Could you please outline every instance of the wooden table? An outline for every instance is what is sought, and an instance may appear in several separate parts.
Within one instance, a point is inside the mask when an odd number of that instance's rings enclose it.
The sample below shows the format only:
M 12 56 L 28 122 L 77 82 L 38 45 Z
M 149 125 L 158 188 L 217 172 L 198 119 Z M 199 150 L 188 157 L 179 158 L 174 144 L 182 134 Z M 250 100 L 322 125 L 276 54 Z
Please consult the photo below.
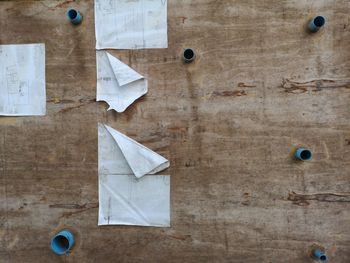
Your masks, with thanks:
M 43 117 L 0 117 L 0 262 L 293 262 L 312 262 L 309 251 L 315 243 L 325 248 L 331 262 L 350 262 L 350 2 L 346 0 L 232 0 L 168 1 L 168 49 L 150 50 L 115 50 L 110 52 L 149 79 L 149 93 L 121 114 L 107 110 L 107 103 L 95 101 L 96 74 L 93 0 L 43 1 L 0 1 L 0 44 L 46 43 L 46 69 L 47 115 Z M 98 227 L 97 142 L 97 122 L 106 123 L 169 159 L 172 166 L 162 174 L 171 174 L 171 228 L 119 226 Z M 76 235 L 77 242 L 70 256 L 62 257 L 53 254 L 49 245 L 51 237 L 61 228 L 70 228 Z M 319 13 L 327 18 L 326 26 L 315 35 L 305 31 L 308 20 Z M 315 157 L 308 163 L 296 162 L 292 156 L 298 145 L 311 148 Z M 85 17 L 80 26 L 70 25 L 65 13 L 69 7 L 77 7 Z M 194 48 L 198 60 L 185 66 L 180 59 L 184 47 Z

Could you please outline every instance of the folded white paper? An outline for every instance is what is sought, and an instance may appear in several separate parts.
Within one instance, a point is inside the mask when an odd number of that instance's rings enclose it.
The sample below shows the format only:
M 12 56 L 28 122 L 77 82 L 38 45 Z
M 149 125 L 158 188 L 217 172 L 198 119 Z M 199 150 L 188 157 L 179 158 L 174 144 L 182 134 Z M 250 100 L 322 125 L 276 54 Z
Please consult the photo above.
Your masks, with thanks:
M 99 212 L 98 225 L 136 225 L 145 226 L 170 227 L 170 176 L 162 175 L 148 175 L 138 179 L 133 175 L 111 175 L 99 174 Z
M 128 225 L 155 226 L 163 227 L 170 226 L 170 176 L 158 175 L 149 175 L 163 170 L 169 167 L 169 161 L 163 157 L 110 127 L 102 124 L 98 124 L 98 162 L 99 184 L 99 214 L 98 225 L 105 225 L 117 224 Z
M 148 81 L 141 75 L 127 65 L 105 51 L 96 51 L 97 69 L 97 101 L 105 101 L 110 105 L 108 110 L 113 109 L 118 112 L 122 112 L 137 99 L 147 93 L 148 89 Z
M 167 0 L 95 0 L 95 23 L 96 49 L 131 49 L 154 48 L 167 48 Z
M 98 126 L 98 166 L 99 174 L 132 174 L 139 178 L 147 174 L 154 174 L 169 167 L 169 161 L 160 155 L 151 150 L 128 137 L 112 128 L 106 125 L 100 124 Z
M 13 116 L 45 115 L 46 109 L 45 75 L 45 44 L 24 44 L 22 45 L 0 45 L 0 115 Z

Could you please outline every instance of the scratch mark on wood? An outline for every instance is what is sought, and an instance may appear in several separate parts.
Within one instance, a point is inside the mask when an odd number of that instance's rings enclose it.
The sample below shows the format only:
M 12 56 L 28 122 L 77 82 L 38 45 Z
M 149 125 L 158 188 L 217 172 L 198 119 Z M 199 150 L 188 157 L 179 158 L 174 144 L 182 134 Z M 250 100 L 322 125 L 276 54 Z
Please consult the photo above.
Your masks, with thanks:
M 324 146 L 324 150 L 326 154 L 326 158 L 329 159 L 330 156 L 328 148 L 325 142 L 322 142 L 323 146 Z
M 294 192 L 290 192 L 288 198 L 288 200 L 294 202 L 292 203 L 301 206 L 307 206 L 311 203 L 308 201 L 316 200 L 314 201 L 325 202 L 350 202 L 350 193 L 325 193 L 305 194 L 299 194 Z
M 76 210 L 77 211 L 65 212 L 64 212 L 60 218 L 66 218 L 75 214 L 81 213 L 91 209 L 98 208 L 100 204 L 96 203 L 86 203 L 81 205 L 79 204 L 55 204 L 49 205 L 49 208 L 53 208 L 66 209 Z
M 78 45 L 74 45 L 69 51 L 66 56 L 67 59 L 72 53 L 77 46 Z
M 191 239 L 191 235 L 167 235 L 170 237 L 174 239 L 185 241 L 186 240 Z
M 55 204 L 49 205 L 49 208 L 54 208 L 71 209 L 78 209 L 93 208 L 97 205 L 99 204 L 97 203 L 87 203 L 80 205 L 81 204 L 76 204 L 72 203 L 74 204 Z
M 237 91 L 216 91 L 212 92 L 212 95 L 217 96 L 226 96 L 235 97 L 246 96 L 247 94 L 244 90 L 241 90 Z
M 95 100 L 97 99 L 92 99 L 86 100 L 83 99 L 79 100 L 80 104 L 78 105 L 73 106 L 61 109 L 59 112 L 65 113 L 65 112 L 75 109 L 81 108 L 83 106 L 90 104 L 97 101 Z
M 168 127 L 168 129 L 170 132 L 174 132 L 187 133 L 188 131 L 188 127 L 178 127 L 172 126 L 174 127 Z
M 74 0 L 67 0 L 61 3 L 56 5 L 55 7 L 62 8 L 60 7 L 64 7 L 64 5 L 74 2 L 76 1 Z
M 58 97 L 54 97 L 46 101 L 48 103 L 60 104 L 64 104 L 75 103 L 75 101 L 74 100 L 62 99 L 56 98 Z
M 241 204 L 246 206 L 250 205 L 251 201 L 251 196 L 250 194 L 246 192 L 246 193 L 243 194 L 243 199 L 244 199 L 241 203 Z
M 246 84 L 242 82 L 239 82 L 237 86 L 240 88 L 251 88 L 256 87 L 256 85 L 252 85 Z
M 225 248 L 227 252 L 229 250 L 228 239 L 227 233 L 225 229 L 224 234 L 224 236 Z
M 179 18 L 181 19 L 183 24 L 184 24 L 186 19 L 188 18 L 184 16 L 180 16 Z
M 75 0 L 66 0 L 66 1 L 59 3 L 53 6 L 50 6 L 46 4 L 43 2 L 38 2 L 42 5 L 50 10 L 54 10 L 56 8 L 60 8 L 65 7 L 65 5 L 75 2 Z
M 321 91 L 325 89 L 350 89 L 350 81 L 348 80 L 333 80 L 323 79 L 315 80 L 304 82 L 300 82 L 292 81 L 288 79 L 283 79 L 282 82 L 281 86 L 284 90 L 286 93 L 299 94 L 307 92 L 309 90 L 313 91 L 311 92 L 316 92 Z

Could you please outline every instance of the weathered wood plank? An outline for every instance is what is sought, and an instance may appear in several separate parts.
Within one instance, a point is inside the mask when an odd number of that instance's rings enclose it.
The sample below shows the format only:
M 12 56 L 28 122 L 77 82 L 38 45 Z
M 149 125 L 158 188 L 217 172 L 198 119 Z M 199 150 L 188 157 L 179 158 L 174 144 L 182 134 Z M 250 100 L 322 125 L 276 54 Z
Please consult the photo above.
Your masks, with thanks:
M 149 79 L 149 93 L 122 114 L 106 112 L 107 104 L 94 102 L 96 81 L 93 0 L 23 1 L 0 1 L 0 44 L 42 42 L 46 43 L 47 113 L 46 117 L 0 118 L 0 262 L 312 262 L 309 253 L 314 242 L 326 247 L 331 262 L 350 262 L 350 256 L 350 177 L 350 42 L 349 21 L 350 5 L 348 0 L 283 0 L 169 1 L 168 12 L 169 49 L 110 51 Z M 97 122 L 105 122 L 170 159 L 171 166 L 166 173 L 171 175 L 172 227 L 168 229 L 119 226 L 97 227 Z M 58 257 L 50 251 L 49 242 L 53 234 L 65 226 L 77 234 L 77 245 L 68 257 Z M 302 144 L 314 150 L 314 160 L 309 163 L 298 163 L 292 159 L 293 150 Z M 316 34 L 308 34 L 305 29 L 308 19 L 317 14 L 327 17 L 326 27 Z M 64 13 L 68 7 L 77 7 L 84 15 L 83 23 L 75 28 L 67 20 Z M 180 57 L 183 47 L 193 47 L 199 58 L 193 64 L 183 65 Z

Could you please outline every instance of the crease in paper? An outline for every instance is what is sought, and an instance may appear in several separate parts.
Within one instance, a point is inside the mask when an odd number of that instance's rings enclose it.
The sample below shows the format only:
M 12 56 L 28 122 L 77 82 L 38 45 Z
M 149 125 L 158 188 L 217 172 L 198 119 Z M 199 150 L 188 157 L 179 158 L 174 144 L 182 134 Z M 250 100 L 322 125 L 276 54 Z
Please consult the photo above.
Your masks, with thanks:
M 105 175 L 99 175 L 99 210 L 98 225 L 134 225 L 145 226 L 170 227 L 170 176 L 164 175 L 147 175 L 139 179 L 136 178 L 132 175 Z
M 102 178 L 100 184 L 102 189 L 106 189 L 111 196 L 120 204 L 120 206 L 128 212 L 130 218 L 138 220 L 141 224 L 146 225 L 150 224 L 148 219 L 143 213 L 140 208 L 139 208 L 133 204 L 130 200 L 117 190 L 114 189 L 109 186 L 107 182 L 108 178 Z M 108 207 L 106 207 L 110 210 L 106 212 L 108 215 L 106 220 L 111 221 L 111 213 L 110 209 L 111 205 L 111 199 L 109 199 L 108 203 Z M 105 220 L 101 218 L 99 221 L 102 222 Z M 106 175 L 101 175 L 101 177 L 106 177 Z M 110 175 L 111 178 L 114 175 Z M 132 181 L 131 177 L 129 181 Z M 104 215 L 103 211 L 101 214 Z M 120 185 L 120 182 L 117 183 Z M 126 175 L 122 175 L 120 176 L 124 176 Z M 112 185 L 114 184 L 109 183 Z M 113 217 L 112 220 L 113 222 Z
M 147 174 L 154 174 L 163 170 L 169 167 L 169 162 L 167 159 L 125 135 L 106 125 L 100 124 L 98 125 L 99 133 L 99 173 L 118 174 L 132 174 L 139 178 Z
M 133 69 L 116 58 L 107 52 L 106 52 L 110 65 L 115 77 L 118 82 L 119 86 L 123 86 L 124 85 L 140 79 L 144 79 L 145 78 Z
M 0 45 L 0 115 L 11 116 L 24 116 L 45 115 L 46 111 L 45 71 L 45 44 L 15 44 L 13 45 Z
M 167 0 L 95 0 L 95 23 L 96 49 L 132 49 L 155 48 L 167 48 Z
M 109 105 L 108 110 L 114 109 L 118 112 L 122 112 L 136 100 L 147 93 L 148 89 L 148 82 L 143 76 L 127 65 L 107 52 L 105 51 L 96 51 L 97 71 L 97 90 L 96 101 L 106 101 Z
M 163 170 L 169 167 L 169 161 L 160 155 L 112 128 L 106 125 L 98 123 L 98 149 L 99 193 L 99 210 L 98 225 L 134 225 L 145 226 L 170 227 L 170 176 L 166 175 L 149 175 Z

